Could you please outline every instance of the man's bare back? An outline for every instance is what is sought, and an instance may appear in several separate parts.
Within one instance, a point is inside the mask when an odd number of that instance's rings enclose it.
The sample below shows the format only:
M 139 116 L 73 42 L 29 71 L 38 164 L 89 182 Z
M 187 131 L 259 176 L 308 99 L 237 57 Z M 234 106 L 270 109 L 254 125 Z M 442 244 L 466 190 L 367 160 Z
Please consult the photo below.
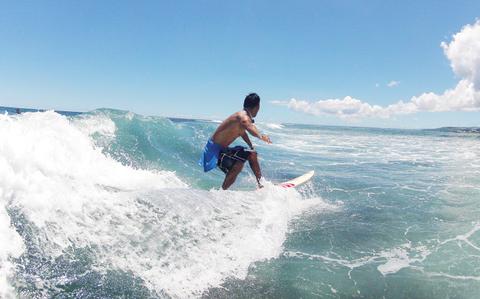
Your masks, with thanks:
M 265 135 L 261 135 L 256 127 L 253 122 L 252 118 L 249 116 L 247 111 L 243 110 L 235 113 L 230 116 L 222 122 L 213 135 L 212 138 L 215 143 L 219 144 L 224 147 L 228 147 L 233 141 L 239 137 L 242 137 L 253 150 L 253 147 L 246 132 L 247 131 L 254 136 L 266 142 L 271 143 L 270 139 Z

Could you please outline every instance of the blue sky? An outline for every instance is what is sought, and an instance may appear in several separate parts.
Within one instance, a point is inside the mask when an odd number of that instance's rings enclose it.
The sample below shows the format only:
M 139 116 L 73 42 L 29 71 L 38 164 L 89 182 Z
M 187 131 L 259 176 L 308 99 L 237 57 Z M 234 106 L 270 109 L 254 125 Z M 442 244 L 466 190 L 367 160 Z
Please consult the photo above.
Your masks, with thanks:
M 293 98 L 313 102 L 326 99 L 340 99 L 350 96 L 373 105 L 387 106 L 426 92 L 443 93 L 446 89 L 454 88 L 461 78 L 453 71 L 440 43 L 447 42 L 467 24 L 473 24 L 480 15 L 480 1 L 167 1 L 0 1 L 0 105 L 82 111 L 103 107 L 117 108 L 152 115 L 195 117 L 219 119 L 240 108 L 245 95 L 253 90 L 262 97 L 262 109 L 258 117 L 260 121 L 378 126 L 383 127 L 424 127 L 480 125 L 480 112 L 425 112 L 395 115 L 387 118 L 369 117 L 348 120 L 330 113 L 314 115 L 270 102 L 286 102 Z M 400 82 L 397 86 L 387 87 L 391 81 Z

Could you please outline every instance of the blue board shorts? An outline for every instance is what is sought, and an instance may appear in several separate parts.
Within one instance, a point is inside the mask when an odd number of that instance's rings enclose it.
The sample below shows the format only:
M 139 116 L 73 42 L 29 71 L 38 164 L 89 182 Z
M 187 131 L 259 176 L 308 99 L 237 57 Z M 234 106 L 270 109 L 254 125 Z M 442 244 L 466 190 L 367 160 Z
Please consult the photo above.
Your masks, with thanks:
M 252 151 L 247 149 L 243 146 L 227 147 L 225 148 L 218 144 L 214 143 L 212 139 L 209 139 L 205 147 L 201 158 L 198 165 L 203 166 L 205 173 L 211 170 L 217 166 L 226 174 L 229 172 L 236 162 L 245 162 L 249 157 Z

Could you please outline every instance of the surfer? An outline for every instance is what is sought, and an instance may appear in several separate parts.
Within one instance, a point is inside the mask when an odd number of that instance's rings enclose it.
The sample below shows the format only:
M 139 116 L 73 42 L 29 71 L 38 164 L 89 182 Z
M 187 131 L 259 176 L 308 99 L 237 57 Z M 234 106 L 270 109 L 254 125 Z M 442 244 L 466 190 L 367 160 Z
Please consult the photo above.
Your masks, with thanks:
M 260 182 L 261 176 L 261 172 L 257 154 L 248 136 L 247 132 L 267 143 L 271 143 L 270 138 L 266 135 L 261 134 L 254 124 L 254 120 L 260 108 L 260 97 L 255 93 L 251 93 L 245 97 L 244 104 L 244 109 L 233 114 L 223 121 L 216 130 L 205 146 L 203 154 L 199 164 L 203 166 L 205 172 L 209 171 L 218 166 L 226 175 L 222 185 L 222 189 L 226 190 L 232 185 L 243 168 L 245 162 L 248 161 L 251 168 L 256 178 L 259 188 L 263 187 Z M 239 136 L 248 144 L 248 148 L 241 146 L 229 147 Z

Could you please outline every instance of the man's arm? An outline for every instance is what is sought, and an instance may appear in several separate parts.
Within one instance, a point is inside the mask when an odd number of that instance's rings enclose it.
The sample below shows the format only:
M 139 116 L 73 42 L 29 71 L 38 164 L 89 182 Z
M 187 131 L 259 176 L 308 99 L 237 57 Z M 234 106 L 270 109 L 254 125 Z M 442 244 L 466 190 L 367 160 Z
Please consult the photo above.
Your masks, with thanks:
M 241 136 L 243 139 L 252 150 L 254 149 L 253 144 L 252 144 L 248 135 L 245 131 Z
M 256 137 L 267 143 L 271 143 L 271 142 L 270 138 L 266 135 L 262 135 L 253 123 L 249 117 L 245 115 L 241 117 L 241 123 L 244 128 L 251 134 L 255 137 Z

